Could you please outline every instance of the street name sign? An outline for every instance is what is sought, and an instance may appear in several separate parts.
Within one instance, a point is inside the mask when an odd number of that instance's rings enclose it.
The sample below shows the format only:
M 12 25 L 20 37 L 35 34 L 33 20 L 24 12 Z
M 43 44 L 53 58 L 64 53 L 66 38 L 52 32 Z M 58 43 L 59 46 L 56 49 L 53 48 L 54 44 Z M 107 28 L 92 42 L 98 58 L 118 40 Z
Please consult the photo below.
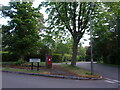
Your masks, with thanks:
M 29 62 L 41 62 L 41 59 L 29 59 Z

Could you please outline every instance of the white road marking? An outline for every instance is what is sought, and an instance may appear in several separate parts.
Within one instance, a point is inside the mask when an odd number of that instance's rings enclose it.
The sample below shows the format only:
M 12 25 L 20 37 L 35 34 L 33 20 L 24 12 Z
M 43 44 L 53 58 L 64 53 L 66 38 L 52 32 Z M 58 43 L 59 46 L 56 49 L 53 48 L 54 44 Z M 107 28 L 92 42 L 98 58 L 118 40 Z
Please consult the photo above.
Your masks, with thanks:
M 113 80 L 113 81 L 118 83 L 119 81 L 120 83 L 120 81 L 116 80 Z
M 112 83 L 116 83 L 115 82 L 107 80 L 105 80 L 106 82 L 114 84 Z
M 111 81 L 118 83 L 120 83 L 120 81 L 112 79 L 106 78 L 104 79 Z
M 112 83 L 110 84 L 116 83 L 120 83 L 120 81 L 112 79 L 106 78 L 104 79 L 106 79 L 105 82 Z M 117 84 L 119 85 L 120 85 L 120 84 Z
M 113 79 L 106 78 L 104 79 L 111 80 Z

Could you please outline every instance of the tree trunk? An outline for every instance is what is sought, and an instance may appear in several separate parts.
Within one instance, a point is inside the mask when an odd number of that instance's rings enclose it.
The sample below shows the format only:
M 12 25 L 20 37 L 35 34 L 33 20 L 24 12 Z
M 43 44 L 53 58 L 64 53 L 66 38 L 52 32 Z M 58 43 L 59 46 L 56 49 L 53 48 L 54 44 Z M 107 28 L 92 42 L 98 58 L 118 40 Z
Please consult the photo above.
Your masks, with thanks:
M 72 55 L 72 57 L 71 66 L 75 66 L 76 64 L 76 58 L 77 54 L 78 44 L 79 41 L 76 39 L 74 39 L 73 46 L 72 50 L 73 48 L 72 52 L 73 50 Z

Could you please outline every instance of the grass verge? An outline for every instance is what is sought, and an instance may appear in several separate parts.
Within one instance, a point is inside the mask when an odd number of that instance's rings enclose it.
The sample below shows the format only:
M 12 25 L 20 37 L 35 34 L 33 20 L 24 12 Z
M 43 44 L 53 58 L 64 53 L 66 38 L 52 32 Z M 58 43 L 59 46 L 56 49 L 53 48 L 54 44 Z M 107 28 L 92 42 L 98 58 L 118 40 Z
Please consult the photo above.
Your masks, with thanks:
M 39 65 L 41 66 L 45 66 L 45 62 L 40 62 Z M 31 63 L 29 62 L 27 62 L 23 64 L 21 65 L 31 65 Z M 33 65 L 37 66 L 37 63 L 33 63 Z
M 91 72 L 84 69 L 82 69 L 76 66 L 67 65 L 65 64 L 60 65 L 65 69 L 69 71 L 70 72 L 71 72 L 81 77 L 94 77 L 99 78 L 101 76 L 99 74 L 95 73 L 93 74 L 95 75 L 91 75 Z
M 16 65 L 17 62 L 0 62 L 0 64 L 5 65 Z M 27 65 L 25 66 L 30 65 L 32 64 L 30 62 L 26 62 L 21 64 L 22 65 Z M 40 62 L 39 65 L 44 66 L 45 66 L 45 62 Z M 37 66 L 37 63 L 33 63 L 33 65 Z
M 21 69 L 15 68 L 6 67 L 2 67 L 2 71 L 9 71 L 20 72 L 29 73 L 33 73 L 46 74 L 50 74 L 50 72 L 48 71 L 43 70 L 35 71 L 31 70 L 27 69 L 29 70 L 25 69 Z
M 36 71 L 28 69 L 28 67 L 22 66 L 8 66 L 10 65 L 6 66 L 3 66 L 2 70 L 5 71 L 13 71 L 18 72 L 33 73 L 44 74 L 48 74 L 48 75 L 52 73 L 52 71 L 56 70 L 55 71 L 57 70 L 58 73 L 62 71 L 67 72 L 68 72 L 74 76 L 82 77 L 91 78 L 99 78 L 100 76 L 100 75 L 95 73 L 94 75 L 91 75 L 91 72 L 80 68 L 76 66 L 72 67 L 74 66 L 63 64 L 59 65 L 57 67 L 53 67 L 52 69 L 45 69 L 45 67 L 41 67 L 39 71 L 34 70 Z M 26 63 L 26 65 L 29 65 L 29 63 Z M 43 63 L 44 65 L 44 62 Z

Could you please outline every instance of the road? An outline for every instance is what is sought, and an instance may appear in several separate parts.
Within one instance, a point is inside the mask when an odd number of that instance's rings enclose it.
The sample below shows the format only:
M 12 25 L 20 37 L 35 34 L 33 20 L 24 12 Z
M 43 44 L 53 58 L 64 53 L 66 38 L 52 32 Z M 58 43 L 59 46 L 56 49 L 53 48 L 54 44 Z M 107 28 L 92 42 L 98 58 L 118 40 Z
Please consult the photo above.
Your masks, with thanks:
M 48 77 L 36 76 L 21 74 L 19 74 L 11 73 L 3 72 L 2 75 L 2 88 L 118 88 L 118 83 L 116 81 L 100 80 L 74 80 L 66 79 L 52 78 Z
M 93 65 L 94 69 L 94 72 L 99 73 L 101 75 L 105 78 L 116 80 L 120 79 L 119 77 L 118 79 L 118 68 L 117 67 L 113 67 L 99 64 L 94 63 Z M 80 62 L 76 64 L 78 65 L 76 66 L 89 70 L 91 70 L 90 64 L 91 66 L 90 62 Z M 120 68 L 119 67 L 119 69 L 120 69 Z
M 95 64 L 97 63 L 95 61 L 93 65 L 94 71 L 94 72 L 98 73 L 103 76 L 103 77 L 107 79 L 118 80 L 119 79 L 119 82 L 120 80 L 120 78 L 119 78 L 118 77 L 119 73 L 120 75 L 120 68 L 118 69 L 117 67 L 113 67 L 99 64 Z M 90 67 L 91 63 L 89 62 L 77 62 L 76 66 L 77 64 L 77 66 L 90 71 L 91 69 L 91 65 Z M 56 65 L 60 65 L 62 63 L 55 63 Z M 69 62 L 68 64 L 70 64 Z M 119 71 L 118 72 L 118 70 L 119 70 Z

